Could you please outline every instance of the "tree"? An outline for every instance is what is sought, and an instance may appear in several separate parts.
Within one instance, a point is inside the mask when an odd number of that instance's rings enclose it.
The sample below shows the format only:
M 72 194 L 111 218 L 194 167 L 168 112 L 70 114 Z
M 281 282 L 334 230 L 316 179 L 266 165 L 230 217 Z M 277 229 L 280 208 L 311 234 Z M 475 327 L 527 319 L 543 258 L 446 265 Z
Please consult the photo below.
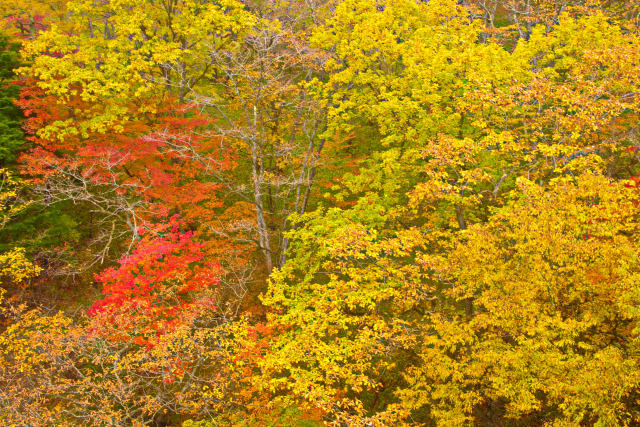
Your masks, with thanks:
M 13 35 L 23 38 L 34 38 L 39 32 L 44 30 L 53 23 L 60 25 L 65 25 L 67 10 L 65 0 L 29 0 L 25 1 L 17 0 L 5 0 L 0 6 L 0 18 L 3 18 Z
M 24 136 L 21 130 L 22 114 L 20 110 L 14 103 L 19 95 L 20 88 L 15 83 L 16 77 L 13 70 L 22 65 L 19 55 L 19 44 L 14 42 L 6 35 L 0 33 L 0 136 L 0 165 L 5 168 L 14 162 L 17 154 L 23 147 L 24 143 Z
M 596 411 L 585 402 L 600 396 L 594 388 L 584 400 L 574 394 L 572 403 L 557 403 L 568 411 L 562 415 L 518 401 L 536 375 L 509 388 L 511 395 L 489 391 L 491 386 L 482 383 L 484 372 L 476 358 L 495 359 L 497 349 L 487 350 L 491 338 L 470 334 L 471 325 L 484 332 L 484 296 L 473 287 L 505 263 L 499 248 L 477 246 L 477 276 L 456 282 L 447 275 L 448 257 L 455 258 L 473 229 L 504 223 L 510 217 L 505 213 L 525 189 L 518 183 L 533 179 L 555 209 L 544 218 L 551 228 L 562 228 L 565 215 L 583 224 L 607 223 L 623 241 L 633 234 L 633 205 L 622 190 L 629 174 L 618 169 L 615 182 L 603 177 L 626 159 L 625 148 L 635 144 L 638 82 L 630 77 L 637 72 L 635 63 L 611 60 L 618 47 L 632 56 L 638 53 L 637 34 L 623 30 L 599 13 L 574 19 L 564 14 L 553 31 L 535 27 L 529 40 L 521 40 L 512 52 L 495 43 L 479 43 L 483 29 L 478 22 L 469 22 L 467 11 L 453 2 L 390 1 L 383 4 L 346 1 L 338 5 L 332 19 L 313 36 L 317 45 L 336 53 L 326 64 L 330 76 L 318 91 L 328 105 L 329 136 L 372 131 L 380 142 L 354 174 L 346 174 L 334 197 L 349 204 L 290 218 L 300 226 L 288 236 L 292 241 L 287 263 L 273 275 L 263 302 L 270 308 L 269 325 L 280 327 L 261 366 L 261 382 L 284 402 L 321 408 L 327 421 L 352 425 L 447 422 L 455 425 L 475 421 L 535 423 L 548 416 L 560 422 L 578 422 L 577 413 L 607 422 L 625 422 L 611 417 L 636 391 L 633 355 L 617 354 L 625 374 L 612 362 L 595 366 L 631 377 L 624 389 Z M 609 210 L 621 209 L 629 217 L 628 230 L 617 229 L 618 214 L 600 215 L 595 207 L 573 218 L 584 199 L 575 194 L 562 212 L 566 188 L 573 180 L 590 202 L 610 200 Z M 534 199 L 526 199 L 520 206 L 532 219 L 541 215 Z M 512 308 L 513 317 L 526 316 L 531 300 Z M 504 236 L 504 250 L 518 251 L 518 238 Z M 504 412 L 504 398 L 529 409 Z M 461 252 L 457 267 L 465 275 L 472 266 Z M 581 239 L 580 226 L 574 224 L 565 237 Z M 533 271 L 519 271 L 517 283 L 528 283 Z M 568 280 L 559 272 L 551 269 L 548 280 Z M 607 254 L 609 241 L 598 241 L 598 253 Z M 463 357 L 466 346 L 478 345 L 478 353 Z M 621 274 L 629 281 L 637 274 L 632 267 Z M 614 272 L 601 278 L 607 283 L 618 280 Z M 440 359 L 451 358 L 450 368 L 442 369 Z M 631 237 L 625 245 L 632 254 L 635 242 Z M 525 219 L 513 231 L 524 232 Z M 499 384 L 512 384 L 505 373 Z M 500 235 L 492 227 L 486 235 Z M 622 289 L 621 300 L 630 296 Z
M 182 104 L 188 89 L 215 75 L 216 70 L 199 54 L 207 48 L 233 48 L 239 35 L 244 34 L 255 22 L 236 0 L 228 0 L 221 3 L 208 1 L 184 0 L 168 2 L 113 0 L 97 3 L 87 0 L 74 0 L 67 3 L 73 28 L 71 33 L 56 25 L 25 44 L 25 54 L 33 62 L 25 72 L 38 79 L 37 84 L 49 95 L 55 95 L 65 102 L 77 96 L 84 102 L 90 103 L 92 108 L 74 112 L 74 119 L 52 123 L 40 130 L 40 136 L 62 138 L 69 134 L 85 134 L 90 131 L 118 130 L 120 125 L 136 114 L 155 111 L 162 102 L 166 93 L 174 94 Z
M 0 416 L 4 422 L 11 424 L 30 424 L 83 425 L 98 426 L 109 424 L 139 426 L 153 424 L 179 425 L 182 420 L 193 418 L 213 418 L 222 412 L 231 413 L 238 408 L 232 396 L 243 378 L 233 360 L 239 350 L 237 343 L 246 329 L 241 322 L 237 324 L 220 322 L 203 313 L 191 323 L 183 324 L 158 338 L 152 348 L 132 341 L 117 341 L 87 332 L 92 329 L 91 321 L 85 319 L 73 320 L 61 312 L 52 314 L 30 310 L 16 314 L 11 325 L 0 334 Z M 116 333 L 117 325 L 110 331 Z
M 637 290 L 633 284 L 637 279 L 638 227 L 637 190 L 598 175 L 587 173 L 560 179 L 546 187 L 521 178 L 513 202 L 498 210 L 487 223 L 474 225 L 443 246 L 440 255 L 426 255 L 418 260 L 442 285 L 443 298 L 450 298 L 449 308 L 473 294 L 475 310 L 472 318 L 445 308 L 427 316 L 421 327 L 420 366 L 408 369 L 404 376 L 410 387 L 398 394 L 402 406 L 418 413 L 428 412 L 437 420 L 485 422 L 564 423 L 574 424 L 586 422 L 603 425 L 627 425 L 638 421 L 636 397 L 640 378 L 637 368 L 638 344 Z
M 215 310 L 217 305 L 214 288 L 219 282 L 216 273 L 219 268 L 217 264 L 205 259 L 202 250 L 203 244 L 193 241 L 193 232 L 180 232 L 181 221 L 176 217 L 172 217 L 166 224 L 146 225 L 139 235 L 139 239 L 133 251 L 122 259 L 118 268 L 109 268 L 96 277 L 97 281 L 102 284 L 105 298 L 94 303 L 90 311 L 91 316 L 96 316 L 97 332 L 101 334 L 102 322 L 117 324 L 118 328 L 105 328 L 109 331 L 116 331 L 118 335 L 111 338 L 129 340 L 134 336 L 141 343 L 152 345 L 156 337 L 179 327 L 191 317 L 196 315 L 203 304 L 210 310 Z
M 324 141 L 320 136 L 324 123 L 324 110 L 311 98 L 305 85 L 318 70 L 319 53 L 308 46 L 306 32 L 295 27 L 301 23 L 292 18 L 292 22 L 268 21 L 259 23 L 253 33 L 243 39 L 242 49 L 235 52 L 202 52 L 212 58 L 213 66 L 221 72 L 219 80 L 206 91 L 194 91 L 199 103 L 211 109 L 216 118 L 216 132 L 229 140 L 238 156 L 239 167 L 235 174 L 224 177 L 231 189 L 243 200 L 253 205 L 257 236 L 257 248 L 261 253 L 266 273 L 284 262 L 287 243 L 282 233 L 292 226 L 286 221 L 289 213 L 304 213 L 308 206 L 310 195 Z
M 304 85 L 318 69 L 318 53 L 307 46 L 308 15 L 304 8 L 287 7 L 287 19 L 279 19 L 285 7 L 253 4 L 245 8 L 238 2 L 205 2 L 186 0 L 175 2 L 141 4 L 115 0 L 96 5 L 92 1 L 70 1 L 71 21 L 77 24 L 72 35 L 53 27 L 25 46 L 25 51 L 34 64 L 24 71 L 34 76 L 38 86 L 68 106 L 70 113 L 37 129 L 42 139 L 65 139 L 77 134 L 85 138 L 92 132 L 122 131 L 127 122 L 142 115 L 154 115 L 166 98 L 158 94 L 172 93 L 181 103 L 192 100 L 213 119 L 211 129 L 225 150 L 230 148 L 237 156 L 239 168 L 229 174 L 210 171 L 213 180 L 222 184 L 234 198 L 231 203 L 248 203 L 252 206 L 255 226 L 252 231 L 268 274 L 274 264 L 282 264 L 287 243 L 282 237 L 282 231 L 290 227 L 285 218 L 291 212 L 303 213 L 309 202 L 310 190 L 315 178 L 317 161 L 324 143 L 318 136 L 323 126 L 324 115 Z M 211 154 L 194 151 L 187 145 L 176 150 L 187 159 L 211 163 Z M 72 107 L 78 100 L 85 108 Z M 107 97 L 108 103 L 96 102 Z M 219 235 L 225 229 L 214 229 Z
M 24 126 L 34 147 L 21 156 L 21 171 L 30 176 L 35 199 L 50 209 L 68 205 L 82 205 L 90 215 L 91 230 L 83 230 L 82 241 L 88 250 L 87 259 L 75 261 L 78 270 L 82 271 L 117 256 L 122 248 L 129 249 L 141 223 L 155 215 L 164 215 L 170 212 L 182 212 L 191 221 L 195 216 L 187 212 L 206 212 L 219 207 L 218 191 L 221 187 L 205 177 L 233 167 L 230 151 L 221 148 L 218 139 L 207 134 L 210 119 L 168 98 L 155 114 L 145 114 L 124 123 L 120 131 L 112 130 L 106 133 L 90 132 L 84 136 L 72 134 L 61 139 L 36 136 L 38 129 L 46 128 L 49 124 L 73 119 L 75 110 L 91 108 L 91 104 L 83 101 L 77 96 L 63 104 L 36 86 L 35 80 L 27 80 L 18 103 L 27 116 Z M 206 160 L 188 158 L 184 152 L 206 155 Z
M 8 284 L 13 287 L 12 292 L 17 287 L 24 287 L 30 279 L 37 277 L 42 270 L 39 266 L 32 263 L 28 258 L 25 249 L 20 247 L 12 247 L 7 251 L 0 254 L 0 274 L 4 287 Z M 28 207 L 28 203 L 22 203 L 17 200 L 18 193 L 22 188 L 24 184 L 10 171 L 5 169 L 0 169 L 0 230 L 4 228 L 8 222 L 18 215 Z M 0 305 L 3 301 L 5 296 L 6 289 L 0 288 Z

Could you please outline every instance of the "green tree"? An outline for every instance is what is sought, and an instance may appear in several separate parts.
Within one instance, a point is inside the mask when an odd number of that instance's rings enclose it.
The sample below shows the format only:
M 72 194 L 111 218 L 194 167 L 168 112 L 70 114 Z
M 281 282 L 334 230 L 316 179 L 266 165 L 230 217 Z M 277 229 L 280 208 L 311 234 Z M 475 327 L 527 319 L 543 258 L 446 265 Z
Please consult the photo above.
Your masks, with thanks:
M 17 77 L 14 72 L 15 69 L 22 65 L 19 52 L 20 44 L 11 40 L 6 34 L 0 34 L 0 167 L 6 167 L 13 164 L 19 151 L 24 148 L 25 143 L 24 136 L 21 127 L 23 116 L 22 112 L 13 102 L 19 98 L 20 86 L 16 83 Z

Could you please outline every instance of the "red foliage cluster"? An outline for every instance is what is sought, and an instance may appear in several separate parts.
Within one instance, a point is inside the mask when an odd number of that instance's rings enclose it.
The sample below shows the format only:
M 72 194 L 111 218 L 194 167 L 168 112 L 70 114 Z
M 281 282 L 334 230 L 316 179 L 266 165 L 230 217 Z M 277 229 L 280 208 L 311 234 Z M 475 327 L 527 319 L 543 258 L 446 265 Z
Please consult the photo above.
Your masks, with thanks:
M 211 207 L 220 206 L 214 195 L 221 185 L 198 178 L 212 170 L 225 171 L 234 167 L 231 151 L 221 146 L 219 138 L 209 135 L 206 130 L 211 120 L 185 105 L 181 105 L 170 99 L 148 100 L 157 105 L 158 112 L 152 113 L 139 113 L 139 105 L 132 105 L 128 107 L 134 117 L 121 124 L 119 131 L 93 132 L 81 129 L 76 116 L 78 111 L 93 111 L 102 107 L 84 102 L 79 95 L 72 96 L 70 100 L 63 105 L 54 96 L 46 95 L 34 79 L 26 79 L 18 104 L 27 116 L 24 127 L 34 148 L 22 155 L 22 172 L 40 181 L 60 173 L 95 186 L 102 185 L 114 188 L 117 193 L 142 197 L 153 206 L 156 214 L 166 214 L 169 210 L 182 208 L 205 202 Z M 46 138 L 36 132 L 48 126 L 61 122 L 76 123 L 75 130 L 60 138 Z
M 146 225 L 134 250 L 120 261 L 119 266 L 110 268 L 95 277 L 103 287 L 104 299 L 95 302 L 89 312 L 90 316 L 96 318 L 101 330 L 113 337 L 113 327 L 118 328 L 115 338 L 124 339 L 132 336 L 139 343 L 150 344 L 153 338 L 173 330 L 188 321 L 203 309 L 215 310 L 216 306 L 212 293 L 218 283 L 219 265 L 205 259 L 202 244 L 193 240 L 194 232 L 181 230 L 181 220 L 175 215 L 167 223 Z

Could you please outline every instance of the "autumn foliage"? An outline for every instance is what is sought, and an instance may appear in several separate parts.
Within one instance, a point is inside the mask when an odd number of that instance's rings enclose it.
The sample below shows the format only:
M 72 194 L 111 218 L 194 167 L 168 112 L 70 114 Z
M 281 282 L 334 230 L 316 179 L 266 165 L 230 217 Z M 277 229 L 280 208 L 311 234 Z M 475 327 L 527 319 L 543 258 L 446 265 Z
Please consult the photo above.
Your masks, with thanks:
M 193 231 L 181 232 L 179 218 L 171 217 L 168 224 L 148 225 L 140 235 L 133 251 L 119 262 L 119 268 L 109 268 L 96 277 L 96 282 L 102 286 L 104 299 L 95 302 L 89 312 L 91 316 L 98 317 L 100 322 L 108 322 L 117 324 L 117 331 L 125 336 L 132 336 L 139 342 L 151 343 L 150 339 L 173 330 L 185 322 L 185 317 L 193 316 L 195 310 L 201 309 L 203 305 L 210 310 L 216 310 L 215 291 L 214 287 L 219 284 L 218 273 L 220 266 L 204 259 L 203 244 L 193 241 Z
M 465 426 L 469 425 L 628 426 L 640 424 L 640 78 L 640 31 L 637 1 L 405 0 L 103 0 L 9 1 L 0 5 L 7 35 L 0 37 L 0 421 L 5 425 L 303 426 Z

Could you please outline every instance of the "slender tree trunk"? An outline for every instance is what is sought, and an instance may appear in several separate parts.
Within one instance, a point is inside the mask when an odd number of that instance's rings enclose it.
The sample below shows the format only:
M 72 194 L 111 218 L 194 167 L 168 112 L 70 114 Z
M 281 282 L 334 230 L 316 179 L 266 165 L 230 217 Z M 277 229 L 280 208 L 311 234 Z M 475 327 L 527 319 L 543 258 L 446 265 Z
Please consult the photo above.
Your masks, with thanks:
M 309 147 L 309 151 L 303 165 L 303 169 L 300 176 L 300 181 L 297 187 L 296 192 L 295 212 L 299 214 L 305 213 L 307 207 L 311 189 L 315 180 L 316 168 L 316 162 L 322 150 L 324 144 L 324 140 L 321 140 L 315 153 L 313 153 L 313 140 L 312 140 Z M 282 250 L 279 261 L 279 267 L 282 267 L 286 261 L 286 251 L 289 245 L 289 239 L 285 237 L 283 240 Z M 309 177 L 307 180 L 307 184 L 302 197 L 302 201 L 300 200 L 301 194 L 302 177 L 306 170 L 307 166 L 310 163 L 309 173 Z M 292 228 L 294 229 L 298 226 L 294 224 Z M 314 158 L 309 162 L 310 158 Z M 286 231 L 284 228 L 282 232 Z
M 254 190 L 254 203 L 256 211 L 256 218 L 260 250 L 262 251 L 265 261 L 265 265 L 268 273 L 270 273 L 273 267 L 271 248 L 269 234 L 269 230 L 266 221 L 263 200 L 262 187 L 263 181 L 261 160 L 258 152 L 259 148 L 257 143 L 253 140 L 252 145 L 252 174 Z

